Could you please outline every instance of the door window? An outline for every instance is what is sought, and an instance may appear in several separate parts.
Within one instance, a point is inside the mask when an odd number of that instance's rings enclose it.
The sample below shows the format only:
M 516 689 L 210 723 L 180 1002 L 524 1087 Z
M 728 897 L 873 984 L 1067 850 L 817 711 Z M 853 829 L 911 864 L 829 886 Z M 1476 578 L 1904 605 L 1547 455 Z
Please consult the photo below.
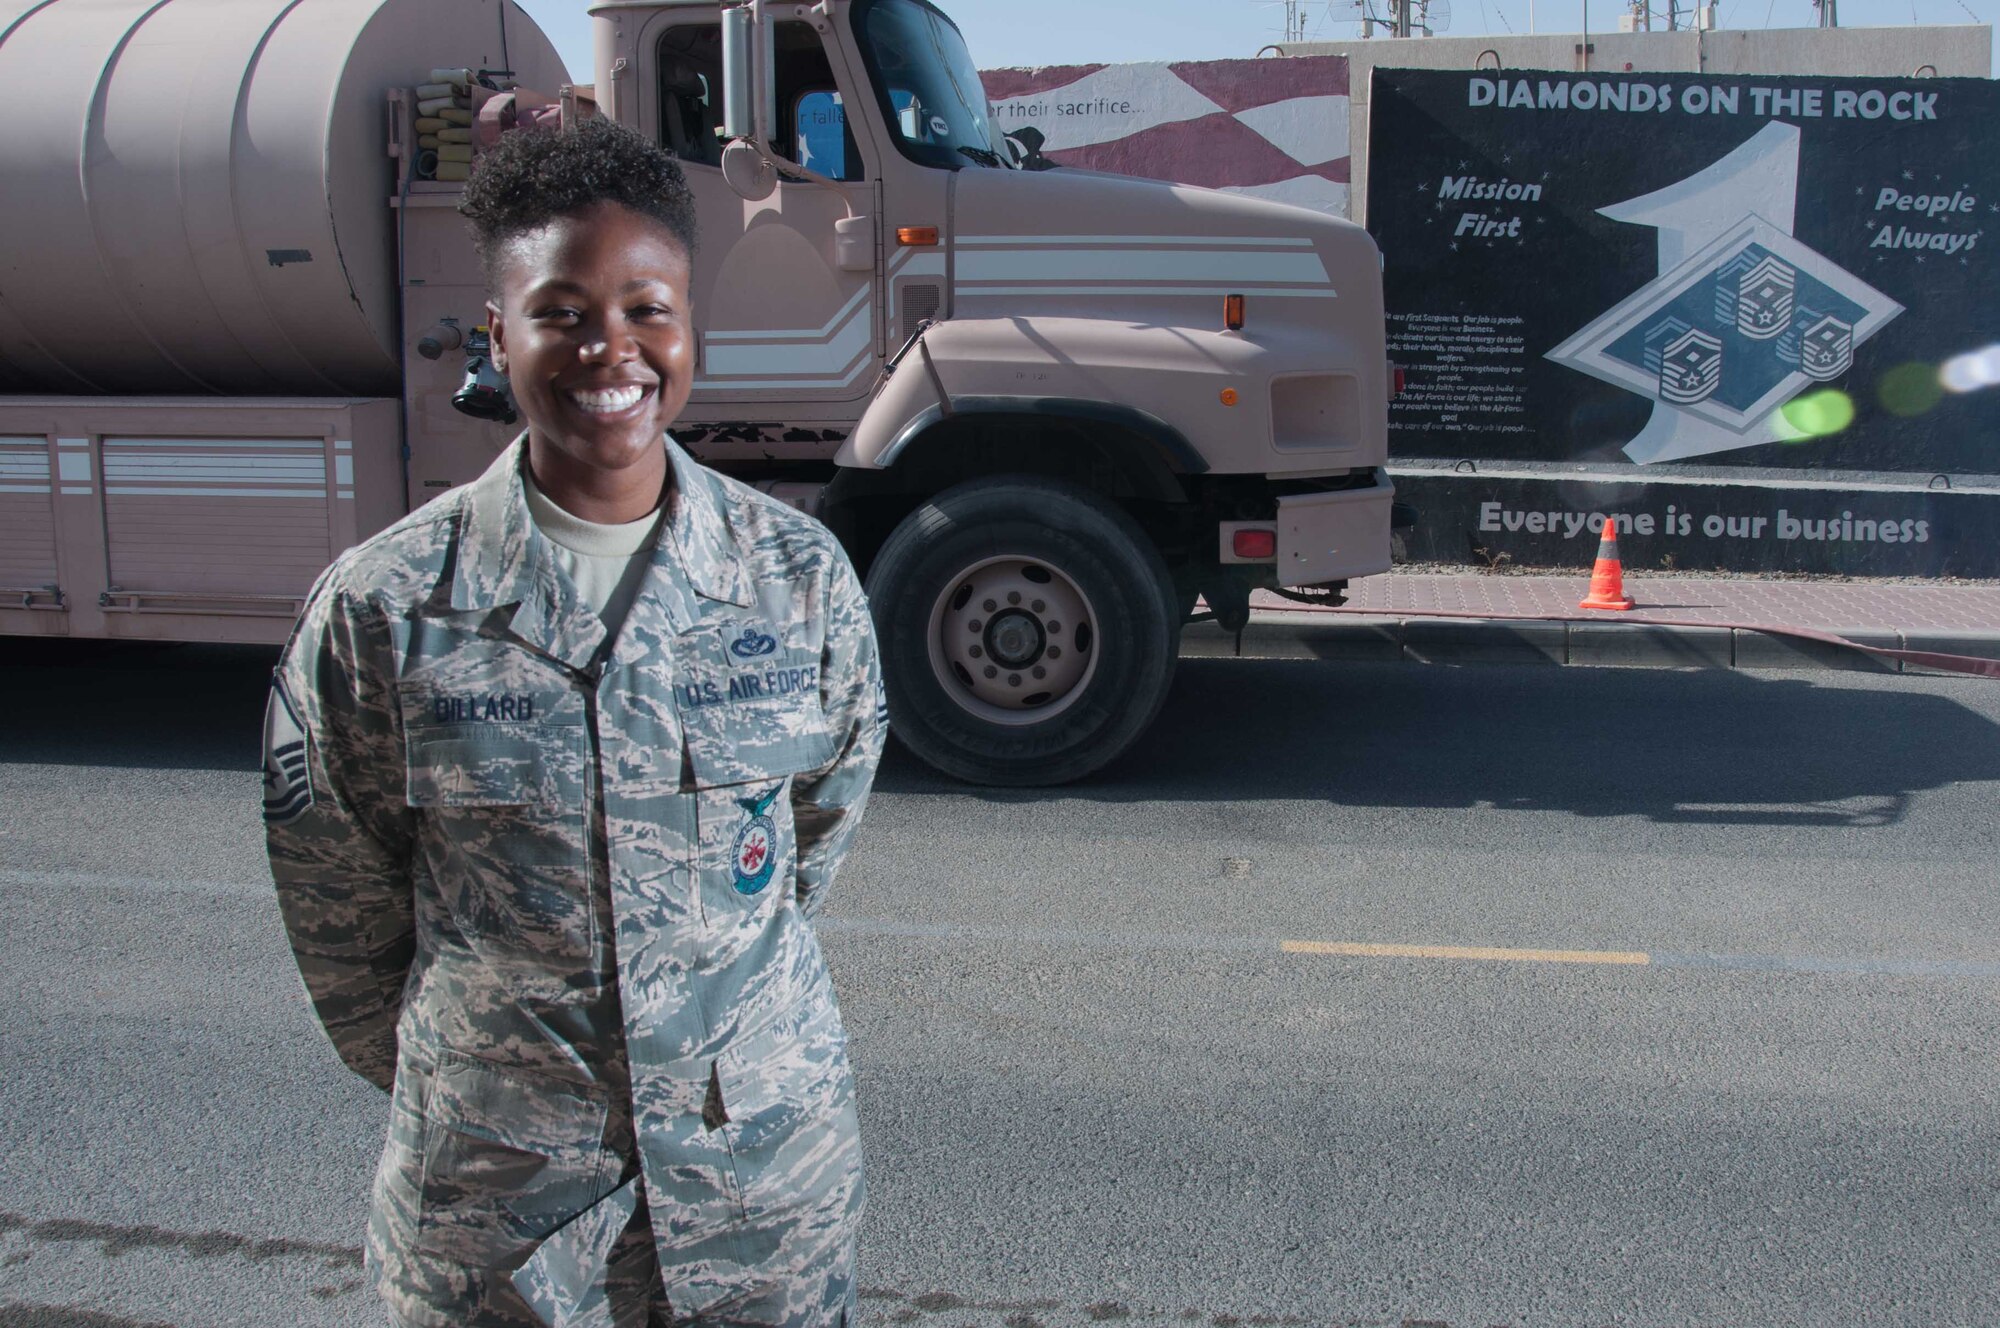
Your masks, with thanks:
M 814 28 L 800 21 L 774 25 L 774 60 L 779 123 L 774 127 L 771 147 L 780 156 L 835 180 L 865 179 L 865 171 L 824 46 Z M 719 24 L 696 24 L 672 27 L 662 38 L 659 55 L 662 142 L 684 161 L 719 166 L 723 140 L 721 29 Z
M 838 89 L 821 37 L 808 23 L 783 21 L 775 27 L 776 98 L 780 122 L 774 133 L 772 148 L 786 158 L 825 176 L 841 181 L 865 178 L 856 142 L 847 124 L 845 103 Z
M 830 89 L 817 89 L 801 94 L 795 102 L 791 117 L 799 153 L 793 158 L 800 165 L 837 180 L 850 180 L 863 178 L 852 136 L 847 125 L 844 104 L 839 91 Z
M 662 37 L 658 60 L 663 144 L 684 161 L 719 167 L 723 140 L 721 25 L 717 24 L 674 26 Z

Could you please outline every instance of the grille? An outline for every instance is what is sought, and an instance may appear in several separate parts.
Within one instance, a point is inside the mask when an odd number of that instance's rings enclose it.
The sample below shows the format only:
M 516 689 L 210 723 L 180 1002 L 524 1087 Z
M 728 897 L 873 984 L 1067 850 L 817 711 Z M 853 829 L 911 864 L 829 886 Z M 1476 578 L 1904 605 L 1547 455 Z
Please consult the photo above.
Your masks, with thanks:
M 941 302 L 941 287 L 934 283 L 913 283 L 903 287 L 900 293 L 900 306 L 902 313 L 902 339 L 906 340 L 914 334 L 921 323 L 936 316 Z

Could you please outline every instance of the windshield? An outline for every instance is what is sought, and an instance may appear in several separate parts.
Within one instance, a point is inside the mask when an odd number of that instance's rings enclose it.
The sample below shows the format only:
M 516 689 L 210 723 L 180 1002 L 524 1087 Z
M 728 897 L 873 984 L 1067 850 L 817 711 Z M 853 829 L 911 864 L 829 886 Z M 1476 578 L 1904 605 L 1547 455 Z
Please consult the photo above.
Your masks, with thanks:
M 957 27 L 923 0 L 873 0 L 860 14 L 858 23 L 861 45 L 893 136 L 903 154 L 924 164 L 946 168 L 1011 166 L 1012 158 L 990 116 L 988 102 L 976 69 Z

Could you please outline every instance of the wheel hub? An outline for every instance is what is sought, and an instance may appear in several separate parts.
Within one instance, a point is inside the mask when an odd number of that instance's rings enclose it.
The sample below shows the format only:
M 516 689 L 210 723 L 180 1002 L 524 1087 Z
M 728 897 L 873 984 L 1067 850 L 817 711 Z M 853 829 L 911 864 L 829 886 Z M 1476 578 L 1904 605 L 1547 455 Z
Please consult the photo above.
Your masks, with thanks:
M 930 655 L 939 684 L 962 708 L 991 721 L 1012 724 L 1036 723 L 1067 707 L 1081 694 L 1096 665 L 1096 619 L 1087 598 L 1067 575 L 1051 565 L 1022 555 L 987 559 L 970 566 L 945 584 L 931 614 Z
M 1030 666 L 1042 655 L 1047 639 L 1047 634 L 1041 622 L 1028 612 L 1018 609 L 1009 609 L 990 620 L 984 633 L 985 647 L 989 656 L 1002 667 L 1020 668 Z

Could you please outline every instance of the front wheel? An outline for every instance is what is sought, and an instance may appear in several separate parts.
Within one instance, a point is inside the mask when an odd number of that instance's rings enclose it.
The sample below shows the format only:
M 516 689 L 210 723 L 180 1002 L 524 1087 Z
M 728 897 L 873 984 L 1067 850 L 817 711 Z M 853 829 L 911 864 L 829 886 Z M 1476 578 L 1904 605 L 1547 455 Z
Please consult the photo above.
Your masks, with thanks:
M 929 500 L 898 525 L 876 558 L 867 585 L 883 653 L 893 733 L 925 762 L 968 783 L 1047 786 L 1079 779 L 1117 757 L 1151 723 L 1165 697 L 1176 658 L 1171 579 L 1157 551 L 1129 515 L 1074 484 L 1029 475 L 968 481 Z

